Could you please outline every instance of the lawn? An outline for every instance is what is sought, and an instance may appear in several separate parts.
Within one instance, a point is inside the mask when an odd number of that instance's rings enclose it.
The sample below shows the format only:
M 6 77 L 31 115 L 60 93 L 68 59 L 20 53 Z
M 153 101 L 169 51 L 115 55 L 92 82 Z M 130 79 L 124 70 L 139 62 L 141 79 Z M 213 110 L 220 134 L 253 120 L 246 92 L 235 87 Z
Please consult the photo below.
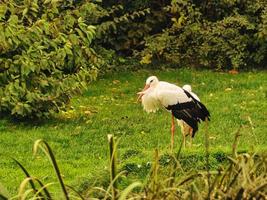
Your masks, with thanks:
M 119 140 L 119 169 L 125 169 L 129 171 L 129 176 L 133 179 L 144 177 L 153 158 L 154 148 L 159 148 L 163 164 L 167 162 L 170 151 L 170 135 L 171 117 L 169 113 L 163 110 L 151 115 L 144 112 L 140 103 L 136 102 L 136 93 L 142 89 L 146 78 L 150 75 L 157 75 L 159 79 L 174 83 L 180 86 L 184 84 L 191 84 L 193 90 L 207 107 L 211 114 L 211 120 L 207 127 L 202 123 L 193 141 L 193 146 L 182 150 L 183 166 L 189 170 L 193 168 L 202 168 L 205 149 L 204 140 L 204 132 L 208 131 L 210 144 L 211 162 L 212 167 L 218 166 L 225 155 L 230 153 L 235 134 L 238 130 L 241 135 L 239 143 L 239 150 L 261 152 L 267 150 L 267 123 L 266 119 L 267 113 L 267 71 L 245 72 L 233 74 L 218 72 L 183 69 L 171 70 L 146 70 L 116 74 L 106 75 L 90 85 L 83 95 L 73 99 L 67 112 L 61 113 L 51 120 L 40 123 L 26 123 L 10 122 L 5 119 L 0 120 L 0 183 L 6 187 L 10 194 L 15 194 L 20 183 L 24 178 L 22 172 L 10 157 L 17 158 L 31 174 L 46 182 L 55 181 L 56 179 L 52 167 L 45 156 L 40 154 L 35 159 L 32 155 L 32 148 L 34 141 L 41 138 L 47 141 L 53 149 L 60 168 L 66 183 L 80 190 L 95 182 L 104 183 L 108 178 L 108 157 L 107 134 L 114 134 Z M 179 148 L 182 136 L 177 127 L 175 139 L 175 151 Z M 128 178 L 126 182 L 132 180 Z

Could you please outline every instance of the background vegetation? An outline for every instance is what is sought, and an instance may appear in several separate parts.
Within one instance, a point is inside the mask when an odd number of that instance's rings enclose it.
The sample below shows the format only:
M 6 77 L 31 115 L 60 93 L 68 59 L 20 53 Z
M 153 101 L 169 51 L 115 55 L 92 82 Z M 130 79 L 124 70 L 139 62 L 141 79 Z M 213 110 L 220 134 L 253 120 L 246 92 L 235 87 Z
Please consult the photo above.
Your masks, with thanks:
M 89 195 L 102 198 L 91 191 L 93 183 L 103 189 L 101 194 L 109 198 L 124 197 L 128 190 L 122 190 L 134 180 L 144 180 L 141 189 L 136 188 L 130 196 L 146 196 L 151 199 L 156 198 L 189 198 L 194 199 L 198 196 L 214 198 L 262 198 L 266 193 L 266 156 L 260 154 L 266 150 L 266 110 L 267 20 L 267 0 L 134 0 L 105 0 L 101 1 L 81 0 L 1 0 L 0 7 L 0 147 L 1 158 L 0 167 L 1 181 L 7 188 L 7 192 L 0 184 L 0 200 L 4 196 L 15 196 L 17 187 L 25 175 L 18 168 L 18 164 L 7 156 L 14 157 L 43 183 L 49 183 L 44 188 L 55 182 L 56 177 L 51 175 L 51 169 L 47 167 L 47 160 L 40 157 L 32 161 L 30 151 L 33 141 L 43 137 L 54 149 L 62 170 L 59 174 L 67 185 L 72 185 L 85 199 Z M 140 114 L 141 106 L 135 102 L 136 92 L 140 90 L 145 79 L 152 74 L 157 75 L 162 79 L 181 85 L 189 83 L 212 113 L 212 122 L 208 125 L 209 157 L 206 153 L 205 138 L 206 129 L 202 126 L 195 140 L 192 148 L 184 150 L 179 156 L 179 162 L 174 162 L 175 158 L 169 152 L 169 115 L 161 111 L 156 115 Z M 120 139 L 118 170 L 127 172 L 118 181 L 119 194 L 112 190 L 114 177 L 109 178 L 107 158 L 106 136 L 110 132 Z M 31 179 L 26 179 L 22 183 L 17 199 L 32 193 L 35 199 L 40 197 L 39 192 L 33 188 L 27 187 Z M 243 135 L 240 140 L 240 151 L 252 154 L 234 154 L 230 159 L 226 159 L 232 152 L 230 139 L 234 139 L 235 132 Z M 169 167 L 178 171 L 178 178 L 187 179 L 184 173 L 189 172 L 189 184 L 173 181 L 173 174 L 166 173 Z M 57 197 L 60 186 L 64 188 L 62 182 L 50 191 Z M 212 177 L 213 187 L 210 181 L 207 169 L 215 170 Z M 160 152 L 155 159 L 151 158 L 155 148 L 159 148 Z M 176 141 L 180 141 L 180 135 L 176 134 Z M 224 168 L 226 163 L 230 164 L 230 168 Z M 197 169 L 196 173 L 191 173 L 191 169 Z M 41 191 L 42 195 L 47 195 L 46 191 Z M 46 146 L 38 145 L 44 150 Z M 217 167 L 222 164 L 223 170 Z M 135 182 L 133 186 L 141 186 Z M 175 151 L 179 151 L 178 144 Z
M 95 79 L 99 70 L 102 74 L 109 71 L 129 69 L 127 59 L 133 60 L 139 60 L 143 66 L 137 65 L 131 68 L 141 68 L 148 64 L 156 67 L 158 62 L 170 63 L 172 67 L 178 68 L 184 66 L 218 69 L 264 68 L 266 64 L 267 40 L 267 4 L 265 0 L 238 0 L 230 1 L 226 0 L 216 1 L 211 0 L 201 1 L 174 0 L 170 1 L 161 0 L 141 1 L 114 1 L 92 2 L 87 0 L 67 1 L 38 0 L 30 1 L 22 1 L 13 0 L 2 2 L 0 8 L 0 67 L 0 112 L 19 118 L 36 118 L 46 117 L 64 108 L 73 94 L 81 91 L 86 85 L 85 83 Z

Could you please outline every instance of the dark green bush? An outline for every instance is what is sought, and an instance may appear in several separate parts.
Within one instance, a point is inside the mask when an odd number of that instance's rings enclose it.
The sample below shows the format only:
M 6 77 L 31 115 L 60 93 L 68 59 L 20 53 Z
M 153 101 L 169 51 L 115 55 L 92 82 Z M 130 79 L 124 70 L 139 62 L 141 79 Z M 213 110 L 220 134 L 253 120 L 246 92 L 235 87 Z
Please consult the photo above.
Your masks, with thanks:
M 144 36 L 148 34 L 152 27 L 146 25 L 146 23 L 141 19 L 150 14 L 150 9 L 145 9 L 139 10 L 132 12 L 125 12 L 125 8 L 120 5 L 112 8 L 105 16 L 105 18 L 100 18 L 97 22 L 97 39 L 95 43 L 107 49 L 114 49 L 117 53 L 127 55 L 132 55 L 133 50 L 141 46 L 143 41 Z
M 48 0 L 42 1 L 12 1 L 1 2 L 0 11 L 0 113 L 7 113 L 19 118 L 47 117 L 51 114 L 60 110 L 70 99 L 72 95 L 78 92 L 85 87 L 87 82 L 96 78 L 97 74 L 97 68 L 101 62 L 90 45 L 95 35 L 95 27 L 89 24 L 85 20 L 85 15 L 94 8 L 92 3 L 85 1 L 81 4 L 75 4 L 74 1 L 52 1 Z
M 151 62 L 155 59 L 175 63 L 179 66 L 186 66 L 204 67 L 216 69 L 231 69 L 244 68 L 248 66 L 259 67 L 266 65 L 267 58 L 266 54 L 267 46 L 266 26 L 267 16 L 266 12 L 267 2 L 262 0 L 230 1 L 225 0 L 217 1 L 204 1 L 204 3 L 196 0 L 191 1 L 181 0 L 173 0 L 170 6 L 168 6 L 164 9 L 171 15 L 172 26 L 163 30 L 162 33 L 146 37 L 146 47 L 141 53 L 142 58 L 141 63 L 147 64 Z
M 199 46 L 198 52 L 199 56 L 199 64 L 203 66 L 214 68 L 232 68 L 236 69 L 247 65 L 249 53 L 249 46 L 251 42 L 251 38 L 249 38 L 249 32 L 255 32 L 255 26 L 249 22 L 246 16 L 236 15 L 234 16 L 227 17 L 222 20 L 218 21 L 214 23 L 208 23 L 205 29 L 201 29 L 201 38 L 203 41 Z

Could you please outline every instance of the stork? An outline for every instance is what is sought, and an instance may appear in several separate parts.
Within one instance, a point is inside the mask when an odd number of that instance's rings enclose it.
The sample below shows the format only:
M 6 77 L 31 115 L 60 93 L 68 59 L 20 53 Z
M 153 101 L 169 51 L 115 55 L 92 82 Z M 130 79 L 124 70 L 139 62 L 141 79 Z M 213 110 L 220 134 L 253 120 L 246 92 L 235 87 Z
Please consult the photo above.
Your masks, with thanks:
M 202 121 L 209 120 L 210 116 L 209 112 L 205 106 L 205 105 L 200 102 L 198 97 L 193 93 L 191 91 L 187 91 L 188 86 L 185 86 L 185 89 L 182 88 L 170 83 L 158 80 L 157 76 L 151 76 L 147 78 L 144 89 L 140 92 L 136 93 L 139 95 L 138 100 L 141 100 L 144 110 L 149 113 L 152 112 L 156 112 L 159 108 L 163 107 L 171 112 L 172 116 L 171 137 L 171 149 L 173 149 L 174 141 L 174 137 L 175 127 L 174 118 L 178 119 L 187 124 L 190 128 L 190 134 L 192 138 L 193 138 L 198 129 L 198 124 Z M 184 139 L 185 137 L 183 132 Z M 185 144 L 185 138 L 184 140 Z

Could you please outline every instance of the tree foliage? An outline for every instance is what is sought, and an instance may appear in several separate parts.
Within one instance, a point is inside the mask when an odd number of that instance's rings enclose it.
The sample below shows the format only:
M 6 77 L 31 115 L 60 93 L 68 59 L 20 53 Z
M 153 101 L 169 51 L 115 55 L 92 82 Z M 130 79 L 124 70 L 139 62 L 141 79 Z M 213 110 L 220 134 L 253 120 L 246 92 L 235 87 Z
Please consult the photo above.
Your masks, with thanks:
M 81 5 L 77 4 L 73 1 L 33 0 L 18 1 L 14 0 L 8 0 L 0 4 L 0 108 L 0 112 L 10 114 L 16 117 L 48 117 L 51 113 L 56 112 L 63 108 L 73 94 L 79 92 L 86 84 L 86 82 L 95 79 L 100 61 L 98 57 L 90 46 L 92 40 L 95 36 L 95 27 L 89 24 L 85 20 L 86 12 L 92 11 L 93 4 L 88 1 Z
M 163 60 L 175 63 L 179 66 L 184 65 L 198 67 L 206 67 L 216 69 L 243 68 L 248 66 L 263 67 L 267 62 L 266 49 L 267 51 L 266 32 L 266 12 L 267 2 L 263 0 L 228 1 L 228 0 L 215 1 L 207 0 L 203 2 L 195 0 L 190 1 L 182 0 L 173 0 L 170 5 L 166 6 L 165 9 L 171 16 L 172 25 L 162 30 L 162 32 L 154 35 L 149 35 L 146 39 L 146 47 L 141 53 L 142 58 L 141 63 L 150 63 L 154 59 Z

